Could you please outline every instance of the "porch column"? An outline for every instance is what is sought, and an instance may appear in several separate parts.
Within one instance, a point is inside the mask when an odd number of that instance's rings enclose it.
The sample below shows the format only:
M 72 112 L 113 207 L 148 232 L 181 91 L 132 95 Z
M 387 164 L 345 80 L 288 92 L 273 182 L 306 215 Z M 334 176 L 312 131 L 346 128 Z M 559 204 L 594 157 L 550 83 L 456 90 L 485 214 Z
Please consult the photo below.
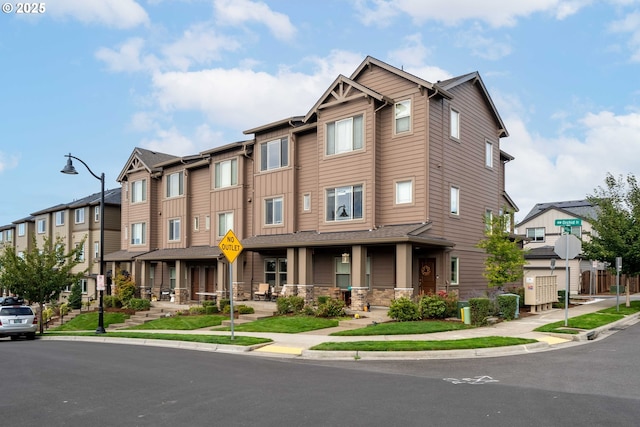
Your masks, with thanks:
M 216 267 L 216 274 L 217 278 L 216 283 L 216 292 L 218 296 L 218 301 L 225 298 L 228 298 L 229 294 L 225 291 L 228 287 L 228 279 L 226 278 L 228 270 L 228 266 L 226 262 L 218 259 Z
M 251 290 L 246 296 L 244 292 L 244 287 L 243 274 L 242 267 L 244 258 L 244 254 L 240 253 L 236 259 L 232 265 L 232 281 L 233 291 L 234 305 L 236 301 L 251 299 Z M 228 270 L 228 263 L 226 267 Z
M 406 297 L 411 298 L 414 292 L 412 282 L 412 247 L 410 244 L 402 243 L 396 245 L 396 286 L 394 290 L 394 297 L 397 299 L 401 297 Z
M 149 268 L 150 264 L 149 262 L 141 261 L 139 271 L 139 276 L 133 276 L 139 278 L 135 281 L 139 283 L 140 293 L 140 299 L 150 299 L 151 293 L 151 289 L 146 286 L 149 281 Z
M 176 286 L 174 290 L 175 296 L 174 300 L 176 303 L 183 304 L 187 302 L 188 298 L 187 277 L 187 271 L 185 267 L 185 262 L 181 260 L 175 260 L 176 278 Z
M 364 310 L 368 289 L 366 285 L 366 248 L 360 245 L 356 245 L 351 247 L 351 308 L 360 311 Z

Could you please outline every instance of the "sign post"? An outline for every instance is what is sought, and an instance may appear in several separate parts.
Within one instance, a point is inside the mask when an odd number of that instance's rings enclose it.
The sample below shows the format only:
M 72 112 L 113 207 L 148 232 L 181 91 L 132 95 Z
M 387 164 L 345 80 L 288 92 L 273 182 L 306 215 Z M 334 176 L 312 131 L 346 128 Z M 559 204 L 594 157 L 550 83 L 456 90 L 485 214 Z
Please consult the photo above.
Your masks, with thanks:
M 577 237 L 571 234 L 571 228 L 575 226 L 581 226 L 581 219 L 555 219 L 555 226 L 563 227 L 563 233 L 566 237 L 564 240 L 560 239 L 557 241 L 554 249 L 555 253 L 560 257 L 565 256 L 565 273 L 566 277 L 565 292 L 565 321 L 564 326 L 568 327 L 568 304 L 570 291 L 569 288 L 569 259 L 575 258 L 581 251 L 581 242 Z
M 230 229 L 221 240 L 218 246 L 227 259 L 229 267 L 229 290 L 230 310 L 231 340 L 234 340 L 234 315 L 235 317 L 233 298 L 233 269 L 232 265 L 238 255 L 242 252 L 243 248 L 239 240 L 231 229 Z

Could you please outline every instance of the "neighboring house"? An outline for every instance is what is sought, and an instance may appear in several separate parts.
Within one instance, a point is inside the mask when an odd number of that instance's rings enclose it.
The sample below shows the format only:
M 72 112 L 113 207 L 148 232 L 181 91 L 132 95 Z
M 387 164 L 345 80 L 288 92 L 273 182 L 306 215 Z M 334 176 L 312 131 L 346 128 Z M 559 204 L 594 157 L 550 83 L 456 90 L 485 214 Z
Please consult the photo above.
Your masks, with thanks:
M 562 236 L 563 228 L 555 225 L 555 219 L 581 219 L 582 226 L 572 227 L 571 234 L 581 239 L 589 239 L 592 230 L 589 219 L 597 217 L 597 209 L 587 200 L 537 203 L 521 222 L 517 224 L 518 231 L 524 239 L 524 248 L 529 250 L 524 257 L 528 263 L 524 268 L 525 281 L 527 277 L 557 275 L 558 290 L 566 289 L 566 268 L 565 259 L 554 252 L 554 248 L 557 241 Z M 583 272 L 592 270 L 593 262 L 583 258 L 581 254 L 569 261 L 569 286 L 570 294 L 579 294 L 590 289 L 590 283 L 582 283 Z M 556 267 L 551 271 L 551 263 L 553 259 Z M 599 262 L 597 269 L 602 270 L 604 266 Z
M 320 295 L 339 295 L 358 309 L 366 304 L 387 305 L 395 298 L 443 290 L 459 292 L 462 299 L 481 294 L 487 290 L 483 261 L 486 255 L 475 246 L 485 236 L 483 218 L 506 211 L 512 214 L 517 208 L 505 192 L 504 165 L 514 158 L 500 149 L 500 140 L 508 134 L 479 74 L 475 72 L 434 84 L 368 56 L 350 77 L 339 76 L 305 115 L 292 117 L 244 131 L 255 138 L 183 157 L 135 148 L 117 180 L 122 184 L 122 235 L 120 251 L 105 255 L 111 270 L 128 270 L 142 291 L 161 298 L 168 293 L 180 302 L 197 301 L 203 292 L 227 295 L 229 282 L 233 282 L 234 298 L 251 298 L 261 282 L 284 287 L 284 295 L 297 294 L 309 301 Z M 230 228 L 241 240 L 244 250 L 236 261 L 232 279 L 217 245 Z
M 8 247 L 15 247 L 16 242 L 15 239 L 15 224 L 10 224 L 8 225 L 0 226 L 0 254 Z M 0 296 L 5 296 L 8 294 L 6 289 L 0 287 Z
M 54 239 L 61 237 L 68 252 L 84 242 L 80 257 L 80 263 L 74 268 L 74 272 L 87 271 L 81 282 L 82 294 L 85 301 L 95 300 L 97 295 L 96 288 L 96 278 L 100 271 L 100 205 L 101 193 L 96 193 L 69 203 L 61 204 L 32 213 L 32 217 L 24 220 L 16 221 L 16 226 L 20 232 L 24 226 L 25 235 L 20 237 L 20 252 L 30 249 L 33 235 L 29 233 L 35 233 L 37 246 L 41 247 L 46 239 Z M 120 210 L 121 196 L 121 188 L 110 190 L 105 190 L 105 222 L 104 249 L 106 253 L 118 250 L 121 230 L 120 225 L 121 214 Z M 71 289 L 67 288 L 62 294 L 63 298 L 67 298 Z

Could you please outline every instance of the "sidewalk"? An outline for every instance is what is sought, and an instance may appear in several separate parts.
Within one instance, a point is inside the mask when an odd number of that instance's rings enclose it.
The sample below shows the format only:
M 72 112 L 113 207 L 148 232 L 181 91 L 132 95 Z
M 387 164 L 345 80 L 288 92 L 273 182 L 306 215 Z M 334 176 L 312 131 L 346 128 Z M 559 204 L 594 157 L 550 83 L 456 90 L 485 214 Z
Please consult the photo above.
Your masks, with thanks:
M 429 359 L 491 357 L 545 351 L 563 346 L 583 344 L 589 340 L 596 339 L 609 331 L 619 329 L 625 325 L 637 322 L 640 314 L 632 316 L 593 331 L 583 332 L 577 335 L 540 333 L 532 331 L 539 326 L 565 319 L 565 309 L 554 309 L 524 316 L 513 321 L 501 322 L 491 326 L 456 331 L 416 335 L 370 336 L 329 336 L 329 334 L 340 330 L 360 328 L 368 326 L 375 327 L 374 322 L 381 323 L 389 320 L 386 307 L 372 307 L 370 312 L 352 312 L 354 319 L 340 322 L 339 327 L 296 334 L 247 332 L 234 332 L 234 336 L 248 336 L 268 338 L 274 342 L 266 345 L 250 347 L 193 343 L 172 341 L 127 339 L 107 335 L 94 337 L 49 337 L 45 339 L 78 340 L 160 346 L 208 351 L 242 353 L 255 356 L 290 357 L 313 359 L 353 360 L 358 359 Z M 475 338 L 488 336 L 502 336 L 534 339 L 539 341 L 533 344 L 483 349 L 440 351 L 394 352 L 317 351 L 309 350 L 313 346 L 325 342 L 340 342 L 384 340 L 408 340 L 412 341 Z M 616 296 L 598 296 L 591 301 L 569 308 L 568 313 L 569 318 L 593 312 L 616 305 Z M 190 334 L 230 335 L 230 331 L 210 331 L 211 327 L 197 330 L 186 331 L 148 330 L 144 332 Z M 253 306 L 257 311 L 266 312 L 273 311 L 276 303 L 251 301 L 242 303 Z M 621 307 L 625 305 L 625 296 L 620 296 L 619 302 Z M 634 295 L 631 299 L 639 299 L 640 295 Z

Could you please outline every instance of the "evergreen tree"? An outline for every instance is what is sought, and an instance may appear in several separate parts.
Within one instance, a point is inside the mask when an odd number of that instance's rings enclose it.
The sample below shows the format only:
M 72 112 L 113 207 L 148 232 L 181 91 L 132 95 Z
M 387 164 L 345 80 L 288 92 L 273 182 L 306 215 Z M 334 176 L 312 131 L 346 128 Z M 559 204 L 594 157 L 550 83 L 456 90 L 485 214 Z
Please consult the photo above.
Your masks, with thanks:
M 71 292 L 68 299 L 68 304 L 70 308 L 75 309 L 82 309 L 82 292 L 81 285 L 79 281 L 78 281 L 73 284 L 71 288 Z

